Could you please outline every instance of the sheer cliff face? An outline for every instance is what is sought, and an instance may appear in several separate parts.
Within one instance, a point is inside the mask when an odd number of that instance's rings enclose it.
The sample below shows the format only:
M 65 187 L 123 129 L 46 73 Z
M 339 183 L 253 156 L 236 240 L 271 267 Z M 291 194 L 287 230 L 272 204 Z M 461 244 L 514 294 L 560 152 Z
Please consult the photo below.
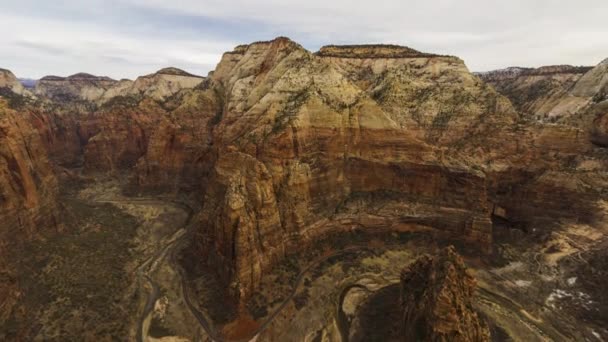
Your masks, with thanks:
M 242 46 L 225 55 L 210 79 L 223 103 L 221 118 L 211 133 L 217 161 L 211 171 L 201 212 L 200 253 L 213 264 L 231 266 L 218 268 L 241 296 L 248 296 L 255 288 L 261 276 L 288 251 L 293 252 L 327 231 L 364 227 L 397 225 L 406 214 L 374 214 L 366 211 L 366 204 L 359 204 L 359 210 L 344 205 L 362 194 L 392 193 L 396 199 L 389 204 L 396 208 L 406 203 L 433 204 L 441 209 L 416 211 L 410 215 L 411 221 L 435 226 L 449 236 L 470 242 L 483 250 L 489 246 L 491 233 L 484 177 L 468 169 L 440 163 L 439 145 L 456 142 L 486 124 L 508 124 L 514 121 L 515 113 L 507 101 L 467 72 L 461 60 L 450 57 L 439 57 L 393 47 L 331 47 L 313 55 L 288 39 L 278 39 L 273 41 Z M 428 96 L 418 99 L 419 90 L 428 92 Z M 426 116 L 417 118 L 416 111 Z
M 403 313 L 402 332 L 403 341 L 448 341 L 475 342 L 490 341 L 490 332 L 488 326 L 474 311 L 472 303 L 476 284 L 474 278 L 467 273 L 467 269 L 462 259 L 452 246 L 444 249 L 435 257 L 423 256 L 407 267 L 402 272 L 400 281 L 401 293 L 400 301 Z
M 0 98 L 0 261 L 0 271 L 3 279 L 0 283 L 0 295 L 2 302 L 0 309 L 0 318 L 5 321 L 13 306 L 21 295 L 17 281 L 17 266 L 12 258 L 9 262 L 10 253 L 27 242 L 58 230 L 61 226 L 57 219 L 58 209 L 56 202 L 57 182 L 38 132 L 28 120 L 28 116 L 8 108 L 7 103 Z
M 22 231 L 28 236 L 33 236 L 37 224 L 49 223 L 47 214 L 55 212 L 54 196 L 57 191 L 57 183 L 38 131 L 32 125 L 28 120 L 28 116 L 8 108 L 5 101 L 0 100 L 0 170 L 1 174 L 0 181 L 2 185 L 0 195 L 0 208 L 3 219 L 3 225 Z

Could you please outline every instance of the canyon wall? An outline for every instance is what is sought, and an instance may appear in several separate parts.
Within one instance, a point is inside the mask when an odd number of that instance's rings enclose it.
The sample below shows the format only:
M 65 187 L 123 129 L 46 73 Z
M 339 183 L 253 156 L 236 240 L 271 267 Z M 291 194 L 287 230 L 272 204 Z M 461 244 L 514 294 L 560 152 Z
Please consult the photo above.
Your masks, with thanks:
M 10 109 L 5 99 L 0 99 L 0 273 L 2 280 L 0 284 L 0 320 L 5 321 L 16 303 L 23 294 L 19 291 L 18 277 L 19 268 L 13 253 L 29 241 L 57 232 L 61 229 L 57 200 L 58 184 L 39 134 L 29 121 L 28 116 Z
M 424 231 L 443 239 L 458 241 L 480 253 L 492 252 L 492 217 L 516 223 L 567 216 L 576 217 L 593 213 L 597 193 L 606 184 L 600 150 L 590 142 L 601 145 L 606 136 L 603 93 L 605 88 L 603 63 L 595 68 L 552 67 L 496 74 L 472 75 L 460 58 L 424 53 L 404 47 L 386 45 L 326 46 L 313 54 L 285 37 L 269 41 L 240 46 L 224 54 L 215 71 L 205 79 L 171 67 L 129 82 L 82 74 L 61 78 L 50 77 L 38 83 L 37 97 L 19 97 L 12 89 L 20 90 L 11 77 L 5 124 L 26 133 L 13 144 L 32 147 L 21 158 L 29 168 L 18 168 L 24 192 L 17 191 L 14 163 L 7 162 L 3 180 L 13 190 L 2 214 L 12 220 L 52 219 L 50 202 L 57 187 L 48 158 L 59 168 L 77 168 L 90 175 L 128 176 L 130 192 L 195 197 L 199 202 L 190 254 L 217 272 L 238 298 L 245 299 L 255 291 L 261 279 L 284 256 L 306 248 L 327 233 L 356 229 L 369 231 Z M 529 120 L 571 97 L 583 100 L 557 124 Z M 550 84 L 549 90 L 536 94 L 537 82 Z M 594 126 L 579 124 L 593 115 Z
M 224 55 L 211 79 L 224 104 L 221 119 L 212 131 L 216 161 L 211 171 L 199 219 L 201 228 L 196 239 L 199 252 L 211 265 L 229 265 L 217 268 L 239 297 L 247 297 L 254 291 L 262 275 L 288 252 L 295 252 L 329 231 L 397 225 L 404 229 L 426 226 L 438 229 L 447 237 L 467 241 L 484 252 L 491 249 L 491 207 L 488 202 L 485 176 L 468 165 L 452 163 L 452 158 L 442 158 L 443 146 L 456 144 L 472 135 L 491 136 L 498 126 L 512 124 L 517 116 L 509 102 L 468 72 L 462 61 L 456 58 L 423 54 L 407 48 L 389 46 L 329 47 L 314 55 L 288 39 L 280 38 L 273 41 L 241 46 Z M 417 203 L 424 208 L 379 216 L 367 211 L 367 204 L 352 212 L 343 205 L 361 194 L 376 194 L 396 207 Z

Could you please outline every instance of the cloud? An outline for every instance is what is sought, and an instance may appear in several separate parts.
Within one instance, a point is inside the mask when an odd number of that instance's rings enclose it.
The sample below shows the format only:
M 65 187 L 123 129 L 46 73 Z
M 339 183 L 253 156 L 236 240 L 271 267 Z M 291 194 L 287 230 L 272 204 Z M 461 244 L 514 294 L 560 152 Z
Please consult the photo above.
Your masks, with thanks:
M 0 28 L 5 34 L 0 39 L 0 66 L 11 68 L 18 75 L 39 77 L 47 73 L 67 74 L 83 71 L 116 77 L 135 77 L 172 64 L 202 75 L 214 68 L 222 53 L 241 43 L 270 39 L 279 35 L 289 36 L 312 51 L 325 44 L 358 43 L 395 43 L 430 52 L 456 55 L 463 58 L 471 70 L 486 70 L 514 65 L 535 66 L 550 64 L 594 64 L 608 56 L 608 22 L 604 16 L 608 11 L 608 2 L 604 0 L 559 1 L 553 0 L 512 0 L 508 1 L 456 0 L 415 1 L 393 0 L 358 1 L 354 0 L 316 0 L 300 1 L 276 0 L 119 0 L 60 0 L 51 2 L 1 0 Z

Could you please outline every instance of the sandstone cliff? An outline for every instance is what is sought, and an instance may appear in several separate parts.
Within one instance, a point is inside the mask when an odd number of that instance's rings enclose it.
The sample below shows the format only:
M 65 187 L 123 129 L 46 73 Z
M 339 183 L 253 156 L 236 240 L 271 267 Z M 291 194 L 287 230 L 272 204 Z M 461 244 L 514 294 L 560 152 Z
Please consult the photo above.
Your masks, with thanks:
M 467 241 L 487 252 L 491 242 L 490 208 L 487 203 L 484 175 L 464 166 L 451 165 L 448 159 L 441 161 L 439 149 L 428 143 L 442 145 L 462 141 L 472 134 L 490 134 L 498 124 L 508 125 L 515 120 L 516 114 L 509 102 L 471 75 L 460 59 L 419 53 L 410 49 L 391 46 L 329 47 L 314 55 L 286 38 L 242 46 L 224 55 L 210 81 L 222 104 L 219 120 L 212 130 L 215 162 L 208 179 L 203 208 L 199 216 L 201 226 L 207 228 L 197 236 L 199 252 L 210 264 L 231 266 L 218 268 L 240 297 L 246 297 L 254 291 L 261 276 L 289 250 L 293 252 L 326 232 L 355 227 L 396 226 L 403 220 L 440 229 L 446 236 Z M 367 204 L 352 212 L 345 204 L 364 194 L 390 193 L 391 206 L 396 210 L 413 203 L 429 206 L 429 210 L 404 211 L 400 214 L 379 216 Z M 429 95 L 420 99 L 420 92 Z
M 557 115 L 558 105 L 568 97 L 569 93 L 582 76 L 592 68 L 590 67 L 575 67 L 567 65 L 558 65 L 535 68 L 510 68 L 478 74 L 481 79 L 491 84 L 502 94 L 508 97 L 514 105 L 524 116 L 538 120 L 546 119 L 550 114 Z
M 482 79 L 491 84 L 502 94 L 509 98 L 525 118 L 543 122 L 558 123 L 563 125 L 582 129 L 590 141 L 597 145 L 606 146 L 605 116 L 608 96 L 608 59 L 603 61 L 594 67 L 548 66 L 535 69 L 523 68 L 511 68 L 478 74 Z
M 79 73 L 67 77 L 49 76 L 45 76 L 38 81 L 35 87 L 34 92 L 36 95 L 58 101 L 73 101 L 77 100 L 92 101 L 98 100 L 107 90 L 118 82 L 107 77 L 96 76 L 84 73 Z
M 17 300 L 23 295 L 20 291 L 16 273 L 24 270 L 18 270 L 12 253 L 18 250 L 27 242 L 58 230 L 60 226 L 58 219 L 58 207 L 56 202 L 57 188 L 57 182 L 42 142 L 38 133 L 28 120 L 28 116 L 17 112 L 9 108 L 6 101 L 0 97 L 0 274 L 2 279 L 0 286 L 0 320 L 5 322 Z
M 116 96 L 136 96 L 149 97 L 155 100 L 164 100 L 183 89 L 193 88 L 201 83 L 205 78 L 193 75 L 176 68 L 166 68 L 160 70 L 153 74 L 139 77 L 133 82 L 125 81 L 120 82 L 113 88 L 108 90 L 103 96 L 101 100 L 103 102 L 107 101 Z
M 462 259 L 451 246 L 440 251 L 438 255 L 433 257 L 426 255 L 421 257 L 402 271 L 400 280 L 401 292 L 400 302 L 403 311 L 402 332 L 403 341 L 490 341 L 490 332 L 488 326 L 475 312 L 472 305 L 473 296 L 475 289 L 475 279 L 467 273 L 467 269 Z

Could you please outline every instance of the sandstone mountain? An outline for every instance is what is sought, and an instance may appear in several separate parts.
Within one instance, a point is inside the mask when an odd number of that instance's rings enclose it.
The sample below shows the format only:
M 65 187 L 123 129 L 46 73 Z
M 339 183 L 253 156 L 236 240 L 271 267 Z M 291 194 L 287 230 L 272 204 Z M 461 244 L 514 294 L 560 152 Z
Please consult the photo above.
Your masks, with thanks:
M 572 126 L 581 127 L 592 134 L 591 138 L 594 143 L 606 146 L 607 140 L 604 116 L 607 110 L 608 88 L 608 58 L 594 67 L 551 66 L 534 69 L 511 68 L 479 74 L 481 78 L 493 85 L 499 92 L 509 98 L 522 114 L 531 119 L 552 122 L 562 122 Z
M 173 95 L 183 89 L 193 88 L 201 83 L 205 78 L 193 75 L 176 68 L 164 68 L 153 74 L 139 77 L 128 87 L 126 82 L 121 86 L 111 89 L 108 93 L 104 95 L 104 100 L 108 100 L 117 95 L 123 96 L 128 95 L 140 95 L 158 100 L 163 100 Z
M 527 117 L 538 119 L 549 119 L 561 115 L 563 111 L 570 110 L 570 114 L 580 108 L 575 106 L 571 109 L 562 108 L 567 104 L 561 104 L 569 95 L 574 86 L 585 73 L 589 71 L 591 67 L 575 67 L 567 65 L 559 65 L 536 68 L 519 68 L 515 67 L 483 73 L 479 73 L 480 78 L 491 84 L 501 93 L 509 98 L 519 111 Z
M 84 73 L 79 73 L 68 77 L 48 76 L 41 78 L 35 86 L 34 93 L 39 96 L 46 97 L 53 100 L 64 101 L 82 100 L 89 101 L 94 101 L 100 98 L 104 92 L 118 82 L 107 77 L 96 76 Z
M 50 76 L 45 76 L 37 82 L 34 92 L 36 95 L 57 101 L 87 101 L 93 103 L 104 103 L 118 96 L 144 96 L 159 100 L 163 100 L 183 89 L 192 88 L 201 83 L 204 78 L 190 74 L 176 68 L 164 68 L 153 74 L 139 77 L 134 81 L 124 79 L 119 81 L 103 76 L 97 76 L 81 73 L 66 77 Z

